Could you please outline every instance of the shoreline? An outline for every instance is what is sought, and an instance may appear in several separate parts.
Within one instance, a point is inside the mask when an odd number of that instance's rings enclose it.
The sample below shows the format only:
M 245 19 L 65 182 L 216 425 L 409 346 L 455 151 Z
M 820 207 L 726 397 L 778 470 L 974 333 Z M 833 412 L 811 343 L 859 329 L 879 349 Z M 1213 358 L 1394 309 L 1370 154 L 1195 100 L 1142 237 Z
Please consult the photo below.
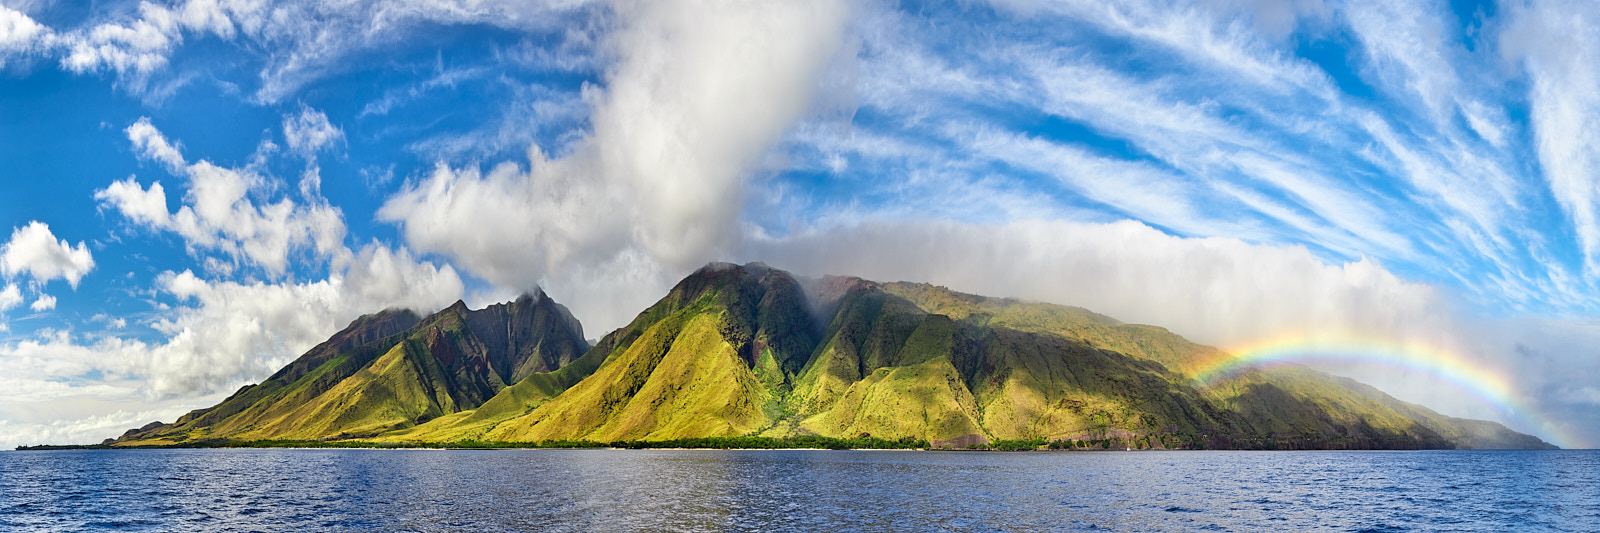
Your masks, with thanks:
M 660 450 L 683 451 L 821 451 L 912 452 L 985 452 L 1016 453 L 1020 452 L 1093 453 L 1118 452 L 1126 453 L 1147 452 L 1410 452 L 1435 451 L 1583 451 L 1577 450 L 1534 448 L 1512 449 L 1464 449 L 1454 448 L 1398 449 L 1280 449 L 1276 450 L 1241 448 L 1176 449 L 1171 448 L 1129 449 L 1060 448 L 1028 449 L 904 447 L 861 447 L 773 446 L 769 447 L 669 446 L 614 446 L 599 442 L 592 446 L 572 445 L 540 445 L 536 443 L 497 443 L 493 445 L 459 445 L 455 443 L 359 444 L 334 443 L 322 444 L 301 442 L 293 444 L 269 445 L 230 444 L 216 445 L 149 445 L 119 446 L 98 444 L 92 445 L 49 445 L 19 446 L 13 449 L 0 451 L 43 452 L 53 451 L 118 450 L 252 449 L 319 450 L 339 449 L 384 451 L 389 450 L 489 451 L 496 450 Z

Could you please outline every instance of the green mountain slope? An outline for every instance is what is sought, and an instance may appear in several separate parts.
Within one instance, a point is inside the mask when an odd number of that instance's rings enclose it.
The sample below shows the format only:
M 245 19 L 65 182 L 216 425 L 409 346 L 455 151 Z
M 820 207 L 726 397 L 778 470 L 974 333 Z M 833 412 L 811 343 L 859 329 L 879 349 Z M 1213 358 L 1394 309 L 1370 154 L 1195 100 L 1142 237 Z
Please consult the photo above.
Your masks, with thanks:
M 581 439 L 602 441 L 745 435 L 770 425 L 776 419 L 779 402 L 811 349 L 814 326 L 801 287 L 789 274 L 756 266 L 711 265 L 686 278 L 665 297 L 626 326 L 603 339 L 591 355 L 604 350 L 605 360 L 592 375 L 538 406 L 526 401 L 527 413 L 505 419 L 481 435 L 487 439 L 520 441 L 562 439 Z M 457 434 L 475 438 L 473 427 Z
M 1450 418 L 1353 381 L 1296 366 L 1244 370 L 1210 385 L 1194 376 L 1230 355 L 1153 326 L 1126 324 L 1085 309 L 963 294 L 930 285 L 833 277 L 803 282 L 785 272 L 754 264 L 711 264 L 681 281 L 664 298 L 584 352 L 577 322 L 543 295 L 474 312 L 459 304 L 425 319 L 394 312 L 365 317 L 260 385 L 246 388 L 216 407 L 192 413 L 175 424 L 131 431 L 121 443 L 173 442 L 199 438 L 356 438 L 389 442 L 662 440 L 753 435 L 926 440 L 935 446 L 960 447 L 1005 441 L 1096 447 L 1298 449 L 1535 448 L 1551 446 L 1495 423 Z
M 998 440 L 1067 439 L 1081 440 L 1161 434 L 1237 433 L 1240 421 L 1215 409 L 1180 376 L 1156 361 L 1094 347 L 1112 341 L 1133 347 L 1145 329 L 1128 329 L 1111 319 L 1075 308 L 1029 304 L 965 295 L 926 285 L 882 284 L 851 278 L 827 278 L 818 289 L 820 308 L 837 310 L 811 365 L 803 372 L 793 401 L 804 420 L 799 429 L 833 437 L 857 436 L 863 433 L 889 438 L 907 436 L 963 446 Z M 1170 357 L 1170 346 L 1147 342 L 1165 349 L 1155 354 Z
M 118 442 L 127 445 L 177 443 L 200 439 L 319 439 L 364 437 L 405 428 L 466 409 L 474 409 L 516 381 L 518 374 L 538 375 L 537 369 L 574 362 L 587 347 L 571 315 L 543 294 L 472 312 L 461 302 L 422 320 L 409 311 L 387 311 L 362 318 L 258 385 L 247 386 L 215 407 L 192 412 L 173 423 L 126 433 Z

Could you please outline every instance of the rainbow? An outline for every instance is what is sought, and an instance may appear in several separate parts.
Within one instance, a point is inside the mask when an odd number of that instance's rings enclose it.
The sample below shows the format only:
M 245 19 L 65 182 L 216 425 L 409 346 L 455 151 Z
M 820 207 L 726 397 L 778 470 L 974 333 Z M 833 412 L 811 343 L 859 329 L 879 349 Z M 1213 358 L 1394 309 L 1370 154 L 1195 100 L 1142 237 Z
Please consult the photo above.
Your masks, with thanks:
M 1468 392 L 1523 428 L 1555 434 L 1549 436 L 1558 446 L 1567 447 L 1572 441 L 1536 414 L 1534 410 L 1525 408 L 1515 400 L 1518 396 L 1512 383 L 1500 372 L 1465 359 L 1450 350 L 1433 345 L 1376 338 L 1285 335 L 1226 350 L 1232 357 L 1223 357 L 1192 370 L 1195 379 L 1208 386 L 1223 378 L 1251 368 L 1321 362 L 1370 364 L 1433 377 Z

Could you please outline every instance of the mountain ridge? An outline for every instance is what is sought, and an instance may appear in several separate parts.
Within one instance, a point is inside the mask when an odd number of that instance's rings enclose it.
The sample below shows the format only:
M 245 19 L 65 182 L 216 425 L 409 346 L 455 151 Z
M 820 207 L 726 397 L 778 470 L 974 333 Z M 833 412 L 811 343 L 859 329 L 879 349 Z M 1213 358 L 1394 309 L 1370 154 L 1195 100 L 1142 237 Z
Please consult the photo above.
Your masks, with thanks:
M 768 265 L 712 263 L 688 276 L 632 321 L 589 346 L 576 319 L 541 292 L 473 312 L 460 302 L 425 318 L 392 310 L 365 316 L 256 386 L 246 387 L 214 408 L 193 412 L 173 424 L 129 430 L 115 445 L 172 444 L 191 439 L 305 438 L 393 443 L 466 441 L 648 441 L 741 436 L 914 439 L 945 447 L 985 446 L 1000 442 L 1095 442 L 1099 446 L 1154 448 L 1362 449 L 1553 447 L 1496 423 L 1453 418 L 1395 399 L 1369 386 L 1302 367 L 1245 370 L 1209 387 L 1191 379 L 1197 370 L 1231 356 L 1154 326 L 1130 324 L 1081 308 L 959 293 L 936 285 L 832 276 L 805 281 Z

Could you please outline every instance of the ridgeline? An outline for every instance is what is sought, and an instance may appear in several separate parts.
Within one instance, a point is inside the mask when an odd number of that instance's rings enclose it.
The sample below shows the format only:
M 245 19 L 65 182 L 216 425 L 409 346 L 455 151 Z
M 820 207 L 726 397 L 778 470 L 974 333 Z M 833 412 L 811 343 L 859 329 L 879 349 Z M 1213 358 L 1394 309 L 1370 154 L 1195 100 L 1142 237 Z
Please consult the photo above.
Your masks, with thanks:
M 1369 386 L 1302 367 L 1249 368 L 1213 383 L 1200 383 L 1194 373 L 1231 356 L 1152 326 L 1126 324 L 1081 308 L 968 295 L 935 286 L 834 277 L 806 281 L 760 264 L 711 264 L 689 276 L 634 320 L 589 346 L 571 313 L 541 293 L 473 312 L 460 302 L 427 318 L 394 309 L 363 317 L 261 383 L 245 387 L 216 406 L 191 412 L 171 424 L 148 424 L 93 448 L 194 447 L 419 447 L 464 448 L 596 447 L 639 448 L 1196 449 L 1378 449 L 1555 448 L 1547 443 L 1492 422 L 1456 419 L 1393 398 Z

